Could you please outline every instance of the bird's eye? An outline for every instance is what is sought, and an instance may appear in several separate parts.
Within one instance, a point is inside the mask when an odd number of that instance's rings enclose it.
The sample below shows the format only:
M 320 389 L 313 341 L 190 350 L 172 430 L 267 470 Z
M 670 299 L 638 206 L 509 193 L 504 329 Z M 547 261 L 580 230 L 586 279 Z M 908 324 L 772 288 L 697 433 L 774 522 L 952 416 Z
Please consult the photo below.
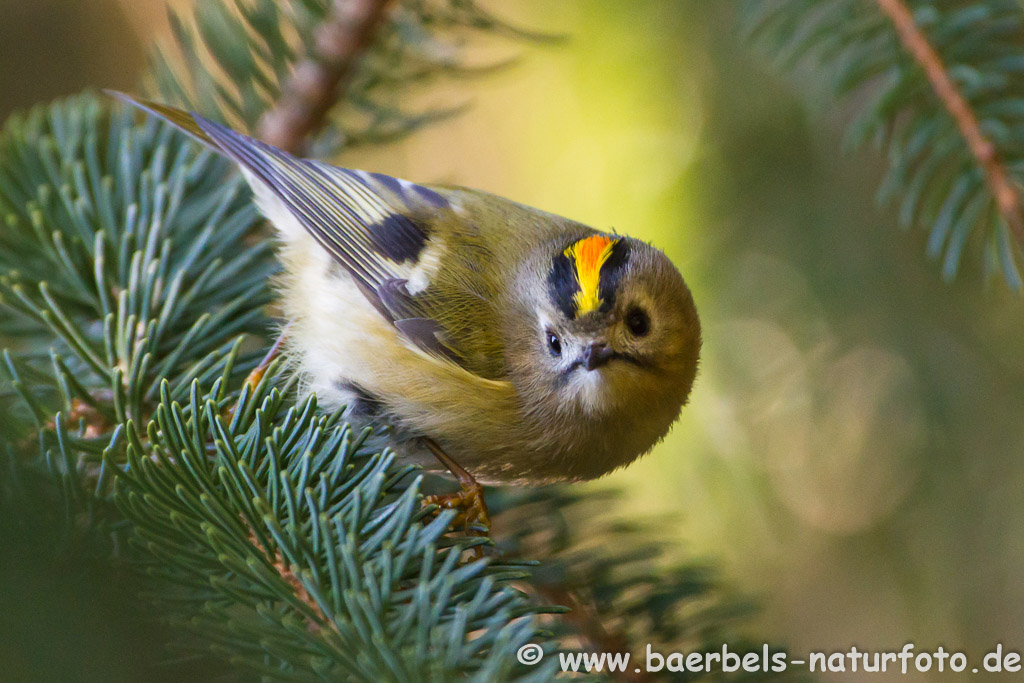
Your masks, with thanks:
M 562 351 L 561 341 L 555 333 L 548 331 L 547 334 L 547 341 L 549 349 L 552 355 L 557 357 L 561 355 Z
M 632 335 L 639 337 L 646 336 L 650 330 L 650 320 L 648 315 L 640 308 L 634 307 L 629 310 L 626 316 L 625 321 L 627 328 Z

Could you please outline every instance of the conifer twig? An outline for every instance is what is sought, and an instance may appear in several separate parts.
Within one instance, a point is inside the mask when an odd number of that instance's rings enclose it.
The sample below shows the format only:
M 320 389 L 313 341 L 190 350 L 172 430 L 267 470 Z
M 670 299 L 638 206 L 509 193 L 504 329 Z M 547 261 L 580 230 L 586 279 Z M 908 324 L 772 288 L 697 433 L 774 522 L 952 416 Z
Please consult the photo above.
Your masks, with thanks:
M 289 567 L 281 553 L 276 550 L 272 552 L 259 541 L 250 526 L 249 531 L 249 540 L 263 555 L 281 578 L 289 586 L 296 598 L 312 611 L 322 623 L 331 623 L 316 601 L 310 594 L 294 571 Z M 319 632 L 321 628 L 321 624 L 307 616 L 307 624 L 310 631 Z M 243 519 L 243 524 L 249 525 Z
M 584 639 L 592 652 L 599 653 L 619 653 L 630 652 L 631 648 L 628 640 L 622 633 L 608 631 L 593 607 L 585 603 L 576 591 L 565 584 L 560 584 L 538 585 L 535 589 L 542 598 L 553 604 L 567 607 L 571 610 L 563 615 L 564 619 L 575 626 L 580 636 Z M 609 676 L 614 680 L 626 683 L 641 683 L 650 679 L 641 671 L 624 671 L 609 671 Z
M 334 0 L 332 10 L 315 32 L 313 53 L 306 59 L 298 63 L 282 88 L 281 95 L 273 108 L 264 114 L 259 126 L 259 138 L 279 148 L 297 154 L 303 151 L 310 135 L 322 127 L 330 110 L 338 101 L 361 56 L 370 45 L 384 17 L 389 0 Z
M 924 71 L 936 95 L 955 121 L 971 153 L 983 168 L 989 186 L 1001 215 L 1020 244 L 1024 247 L 1024 211 L 1019 190 L 1014 184 L 998 155 L 994 144 L 983 134 L 976 115 L 951 78 L 942 60 L 925 35 L 918 27 L 910 10 L 904 0 L 876 0 L 877 5 L 893 24 L 904 47 Z

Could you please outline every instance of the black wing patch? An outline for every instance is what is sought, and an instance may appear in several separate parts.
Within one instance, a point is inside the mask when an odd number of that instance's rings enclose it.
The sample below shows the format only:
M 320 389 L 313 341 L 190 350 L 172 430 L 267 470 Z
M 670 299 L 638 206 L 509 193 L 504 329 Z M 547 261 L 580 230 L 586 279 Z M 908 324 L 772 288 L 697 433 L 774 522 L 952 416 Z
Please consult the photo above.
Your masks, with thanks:
M 380 223 L 376 225 L 371 233 L 374 245 L 381 254 L 397 263 L 410 262 L 415 262 L 426 244 L 429 234 L 429 227 L 400 214 L 390 214 Z
M 339 168 L 317 161 L 299 159 L 280 150 L 197 116 L 196 120 L 204 133 L 227 154 L 251 172 L 274 192 L 307 230 L 353 278 L 359 288 L 372 304 L 421 348 L 453 358 L 452 352 L 441 344 L 437 334 L 422 321 L 429 321 L 406 290 L 403 264 L 415 263 L 428 242 L 430 231 L 426 223 L 403 213 L 393 205 L 400 202 L 406 210 L 422 213 L 425 208 L 438 209 L 450 206 L 441 195 L 427 188 L 387 176 Z M 403 319 L 416 322 L 399 324 Z
M 407 291 L 405 278 L 429 242 L 430 230 L 425 216 L 452 208 L 446 198 L 434 190 L 386 175 L 339 168 L 319 161 L 299 159 L 283 151 L 192 113 L 118 93 L 111 93 L 121 99 L 158 116 L 236 162 L 269 188 L 308 232 L 350 276 L 369 302 L 419 348 L 459 362 L 458 355 L 444 340 L 445 334 L 441 325 L 430 317 L 425 304 Z

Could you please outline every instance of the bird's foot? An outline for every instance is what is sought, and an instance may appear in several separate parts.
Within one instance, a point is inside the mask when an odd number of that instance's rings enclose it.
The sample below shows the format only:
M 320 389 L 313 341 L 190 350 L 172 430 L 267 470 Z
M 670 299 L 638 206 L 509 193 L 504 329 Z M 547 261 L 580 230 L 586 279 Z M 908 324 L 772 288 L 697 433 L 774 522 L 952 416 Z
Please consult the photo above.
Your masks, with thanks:
M 257 387 L 261 382 L 273 359 L 272 357 L 266 362 L 262 362 L 249 373 L 244 381 L 243 386 L 249 388 L 250 394 L 255 391 Z
M 468 533 L 472 533 L 476 535 L 486 535 L 490 532 L 491 522 L 489 511 L 485 500 L 483 486 L 474 480 L 470 482 L 462 482 L 460 491 L 455 493 L 431 495 L 423 498 L 423 507 L 435 505 L 441 510 L 451 509 L 457 512 L 451 523 L 452 528 L 462 528 Z
M 260 384 L 267 371 L 273 363 L 280 355 L 285 342 L 290 324 L 287 324 L 280 332 L 274 343 L 261 361 L 246 377 L 244 385 L 249 387 L 250 391 L 255 391 L 256 387 Z
M 458 480 L 461 490 L 456 493 L 426 496 L 423 501 L 424 507 L 435 505 L 441 510 L 452 509 L 457 513 L 451 523 L 452 529 L 462 527 L 467 535 L 489 537 L 491 526 L 490 514 L 485 500 L 483 487 L 471 474 L 452 459 L 436 442 L 428 438 L 422 442 L 433 454 Z M 472 553 L 476 560 L 483 557 L 483 545 L 472 546 Z
M 269 369 L 274 362 L 280 355 L 286 336 L 289 325 L 286 325 L 279 335 L 270 349 L 260 362 L 247 376 L 243 384 L 243 389 L 248 388 L 250 396 L 254 393 Z M 235 411 L 238 405 L 236 401 L 222 411 L 225 417 L 230 417 Z

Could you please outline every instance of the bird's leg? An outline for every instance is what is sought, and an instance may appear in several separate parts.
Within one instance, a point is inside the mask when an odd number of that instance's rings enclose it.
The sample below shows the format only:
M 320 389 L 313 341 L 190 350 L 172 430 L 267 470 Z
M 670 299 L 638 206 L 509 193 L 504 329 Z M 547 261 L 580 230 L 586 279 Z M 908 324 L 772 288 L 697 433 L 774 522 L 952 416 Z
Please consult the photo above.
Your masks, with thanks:
M 244 382 L 243 387 L 249 387 L 250 397 L 263 378 L 269 367 L 279 355 L 288 331 L 289 325 L 286 325 L 281 332 L 268 352 L 255 368 L 248 374 Z M 237 400 L 224 410 L 224 416 L 229 417 L 234 413 L 238 405 Z
M 254 391 L 264 376 L 267 370 L 274 360 L 279 356 L 288 331 L 287 324 L 267 353 L 257 366 L 249 373 L 245 380 L 244 385 L 249 387 L 250 391 Z
M 462 490 L 457 493 L 435 495 L 424 497 L 423 505 L 437 505 L 442 509 L 453 509 L 459 512 L 452 524 L 463 524 L 467 530 L 473 525 L 481 525 L 490 530 L 491 522 L 482 485 L 466 470 L 453 460 L 437 443 L 430 439 L 423 439 L 424 444 L 431 452 L 457 479 Z

